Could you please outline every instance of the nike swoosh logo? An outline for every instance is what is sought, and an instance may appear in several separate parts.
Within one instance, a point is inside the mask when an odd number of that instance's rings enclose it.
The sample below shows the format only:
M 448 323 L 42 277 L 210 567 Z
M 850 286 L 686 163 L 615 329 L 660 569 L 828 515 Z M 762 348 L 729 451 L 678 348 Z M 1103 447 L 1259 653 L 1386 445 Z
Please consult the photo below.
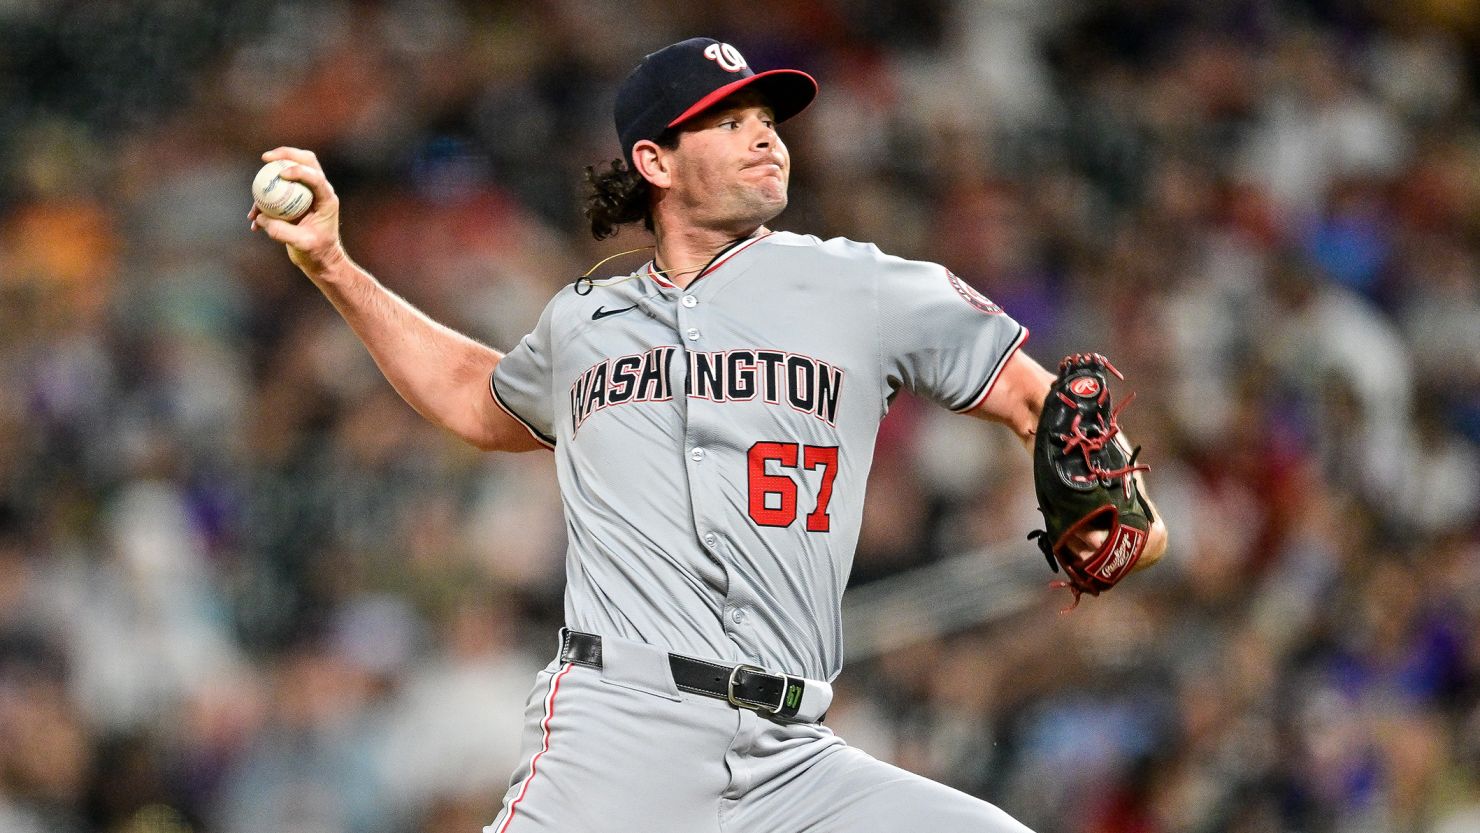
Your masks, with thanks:
M 593 312 L 591 317 L 593 321 L 595 320 L 629 311 L 636 308 L 636 303 L 634 305 L 624 308 L 609 310 L 605 310 L 604 307 L 599 307 Z

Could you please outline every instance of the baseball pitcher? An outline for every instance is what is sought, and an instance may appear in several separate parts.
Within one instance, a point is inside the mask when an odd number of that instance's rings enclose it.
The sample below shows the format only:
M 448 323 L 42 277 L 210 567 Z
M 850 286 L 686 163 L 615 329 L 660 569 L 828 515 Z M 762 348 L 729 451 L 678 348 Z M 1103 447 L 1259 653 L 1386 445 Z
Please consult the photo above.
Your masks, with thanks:
M 883 763 L 844 743 L 823 722 L 843 656 L 839 608 L 856 543 L 878 425 L 898 390 L 909 389 L 955 411 L 1007 425 L 1035 458 L 1035 483 L 1048 528 L 1035 535 L 1072 592 L 1097 594 L 1162 556 L 1166 528 L 1144 493 L 1140 464 L 1123 437 L 1105 385 L 1114 368 L 1097 354 L 1068 357 L 1052 375 L 1020 350 L 1028 332 L 997 306 L 942 266 L 889 256 L 870 244 L 773 231 L 766 226 L 786 207 L 791 157 L 776 128 L 811 103 L 818 85 L 804 72 L 786 69 L 755 73 L 732 45 L 696 37 L 647 55 L 620 87 L 614 111 L 623 159 L 589 171 L 588 219 L 598 239 L 625 223 L 643 223 L 655 236 L 654 258 L 630 274 L 582 279 L 552 297 L 533 331 L 503 354 L 426 318 L 350 260 L 339 242 L 337 197 L 312 152 L 275 148 L 262 159 L 294 161 L 281 175 L 311 188 L 313 208 L 295 223 L 251 212 L 252 225 L 279 243 L 357 332 L 392 385 L 423 416 L 484 450 L 554 450 L 569 537 L 565 620 L 551 664 L 537 678 L 527 709 L 523 760 L 487 833 L 707 833 L 819 831 L 1023 831 L 1025 827 L 989 803 Z

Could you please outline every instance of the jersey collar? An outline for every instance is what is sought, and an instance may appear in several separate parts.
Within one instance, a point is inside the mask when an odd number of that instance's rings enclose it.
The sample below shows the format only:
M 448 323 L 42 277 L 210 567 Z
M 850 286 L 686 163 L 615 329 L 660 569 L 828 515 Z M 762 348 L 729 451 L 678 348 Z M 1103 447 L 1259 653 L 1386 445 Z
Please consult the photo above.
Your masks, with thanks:
M 701 279 L 721 268 L 735 256 L 757 242 L 771 235 L 772 230 L 761 228 L 751 235 L 734 240 L 721 249 L 699 272 L 689 286 L 690 288 Z M 648 276 L 661 287 L 668 289 L 674 289 L 678 287 L 655 269 L 655 260 L 648 262 L 646 269 Z

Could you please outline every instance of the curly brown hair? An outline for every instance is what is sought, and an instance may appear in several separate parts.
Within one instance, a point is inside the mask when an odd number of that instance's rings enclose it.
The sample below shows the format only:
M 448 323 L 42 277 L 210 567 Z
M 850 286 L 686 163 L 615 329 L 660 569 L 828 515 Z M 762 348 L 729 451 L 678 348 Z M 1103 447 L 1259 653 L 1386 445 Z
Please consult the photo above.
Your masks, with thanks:
M 651 189 L 649 183 L 624 160 L 618 159 L 605 166 L 590 165 L 585 168 L 585 180 L 590 189 L 585 200 L 584 216 L 589 220 L 593 237 L 598 241 L 615 235 L 620 225 L 641 221 L 649 232 L 654 231 L 650 201 Z M 677 146 L 679 138 L 678 131 L 670 130 L 661 134 L 655 142 L 662 148 L 671 149 Z

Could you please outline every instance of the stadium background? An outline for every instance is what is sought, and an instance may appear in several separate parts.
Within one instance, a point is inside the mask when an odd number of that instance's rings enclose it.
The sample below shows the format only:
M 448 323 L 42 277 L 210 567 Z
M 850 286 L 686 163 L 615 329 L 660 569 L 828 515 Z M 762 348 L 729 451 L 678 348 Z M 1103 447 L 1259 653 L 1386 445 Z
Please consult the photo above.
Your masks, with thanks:
M 753 0 L 749 2 L 63 2 L 0 0 L 0 831 L 468 832 L 491 820 L 514 760 L 519 715 L 534 670 L 549 658 L 560 609 L 563 534 L 549 455 L 481 456 L 422 424 L 379 377 L 353 336 L 272 243 L 246 231 L 247 187 L 261 151 L 284 142 L 318 150 L 344 201 L 344 232 L 354 257 L 435 317 L 506 349 L 532 324 L 546 298 L 604 255 L 642 244 L 634 235 L 595 245 L 578 217 L 582 166 L 617 156 L 608 113 L 615 85 L 643 51 L 700 32 L 733 42 L 757 66 L 798 65 L 821 79 L 822 98 L 783 133 L 795 156 L 792 204 L 779 227 L 874 241 L 890 252 L 944 262 L 1029 326 L 1040 361 L 1089 347 L 1112 355 L 1140 394 L 1126 421 L 1154 466 L 1150 482 L 1174 530 L 1166 563 L 1064 617 L 1026 532 L 1037 524 L 1025 456 L 1004 433 L 904 399 L 884 424 L 853 584 L 897 583 L 967 553 L 995 553 L 1030 571 L 1031 603 L 853 653 L 830 724 L 862 748 L 993 801 L 1043 832 L 1480 831 L 1480 3 L 1312 0 Z

